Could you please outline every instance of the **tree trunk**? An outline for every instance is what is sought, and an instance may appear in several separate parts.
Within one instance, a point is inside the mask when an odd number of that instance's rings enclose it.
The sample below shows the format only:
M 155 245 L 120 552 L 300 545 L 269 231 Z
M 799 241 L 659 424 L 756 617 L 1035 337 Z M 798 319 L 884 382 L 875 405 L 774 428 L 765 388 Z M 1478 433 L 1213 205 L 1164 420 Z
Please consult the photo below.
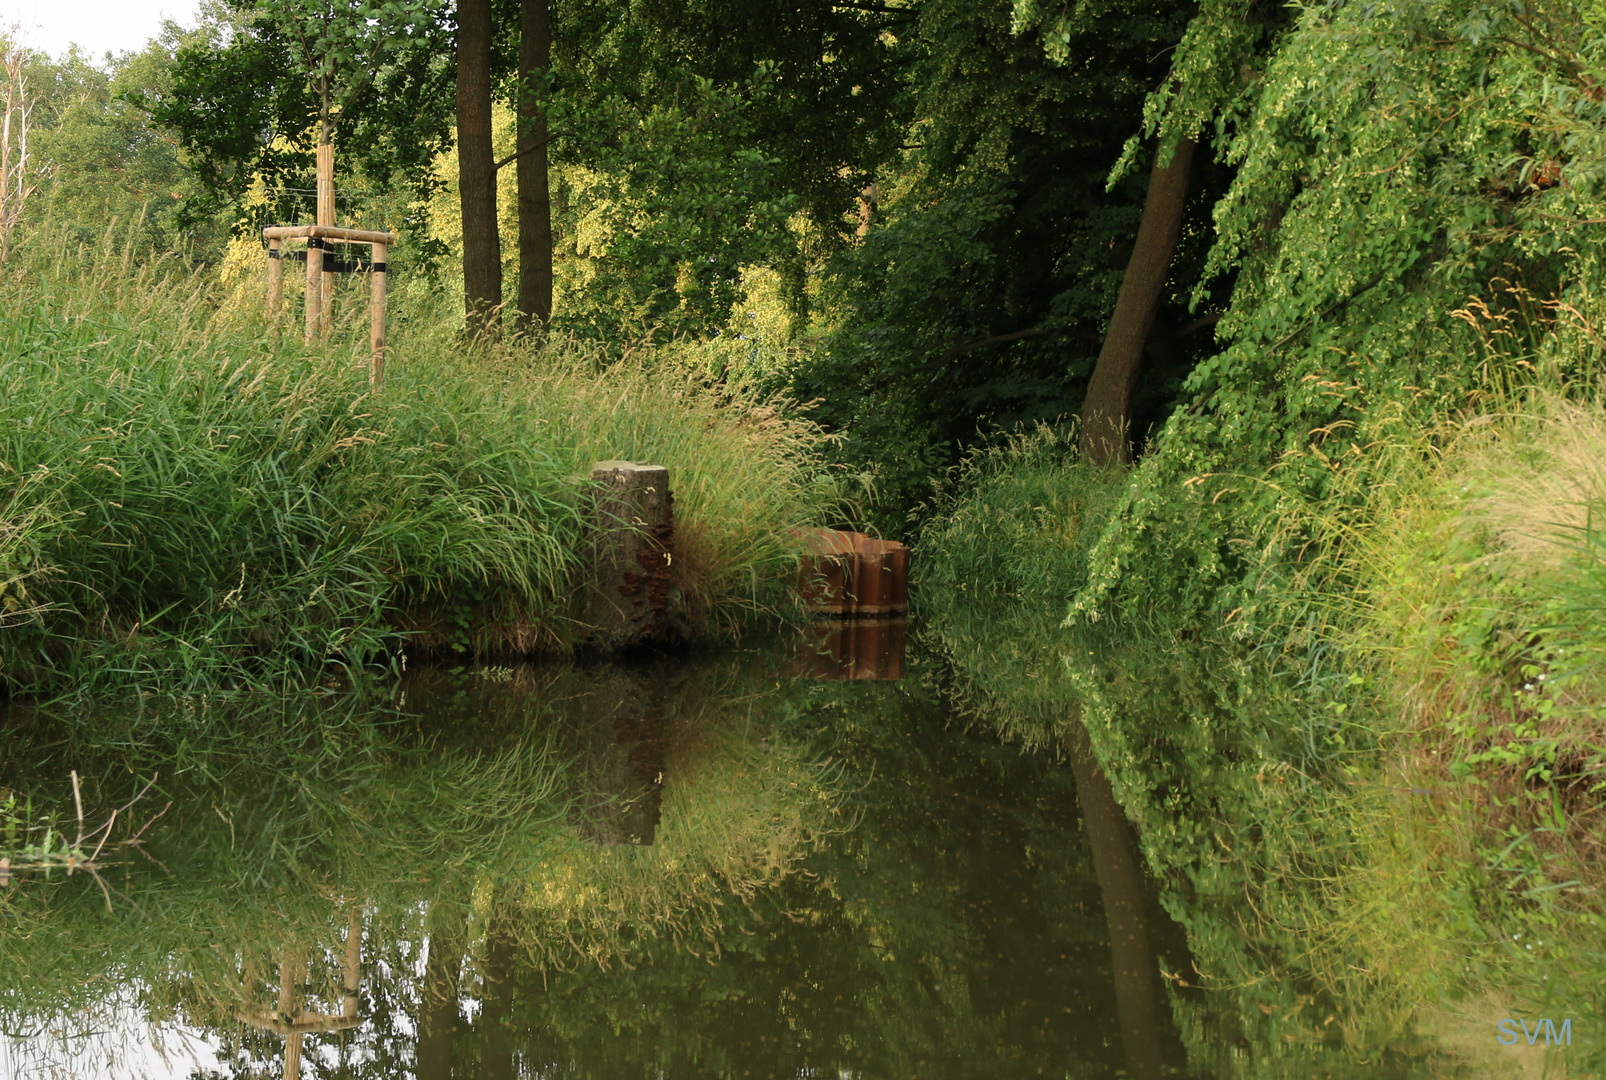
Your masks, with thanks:
M 1081 415 L 1080 449 L 1084 458 L 1099 464 L 1130 461 L 1130 404 L 1142 366 L 1143 354 L 1160 301 L 1180 232 L 1195 141 L 1188 139 L 1179 142 L 1166 168 L 1153 167 L 1135 247 L 1125 272 L 1114 312 L 1091 379 Z
M 547 143 L 549 136 L 546 114 L 533 94 L 525 94 L 519 105 L 517 180 L 519 219 L 519 258 L 520 274 L 517 325 L 521 332 L 543 328 L 551 318 L 553 285 L 553 243 Z M 544 72 L 550 68 L 551 40 L 549 18 L 549 0 L 522 0 L 519 70 L 525 86 L 534 72 Z
M 498 910 L 492 915 L 487 929 L 485 962 L 483 970 L 485 985 L 482 995 L 482 1009 L 477 1026 L 482 1029 L 481 1056 L 483 1080 L 516 1080 L 512 1018 L 514 966 L 516 946 L 506 910 Z M 506 908 L 509 899 L 498 890 L 493 897 L 493 908 Z
M 427 916 L 428 950 L 419 1010 L 419 1026 L 415 1055 L 417 1080 L 451 1080 L 457 1030 L 459 1025 L 459 984 L 461 969 L 463 921 L 461 913 L 448 901 L 436 901 Z
M 1072 720 L 1069 753 L 1090 850 L 1103 901 L 1110 944 L 1116 1009 L 1124 1046 L 1128 1076 L 1138 1080 L 1158 1080 L 1163 1074 L 1170 1027 L 1163 1012 L 1158 972 L 1150 941 L 1145 913 L 1143 873 L 1127 821 L 1113 795 L 1110 782 L 1099 767 L 1088 734 L 1079 720 Z
M 458 39 L 456 109 L 466 317 L 465 329 L 470 336 L 494 336 L 502 291 L 500 246 L 497 222 L 495 157 L 493 149 L 490 70 L 492 19 L 490 0 L 460 0 L 458 7 Z

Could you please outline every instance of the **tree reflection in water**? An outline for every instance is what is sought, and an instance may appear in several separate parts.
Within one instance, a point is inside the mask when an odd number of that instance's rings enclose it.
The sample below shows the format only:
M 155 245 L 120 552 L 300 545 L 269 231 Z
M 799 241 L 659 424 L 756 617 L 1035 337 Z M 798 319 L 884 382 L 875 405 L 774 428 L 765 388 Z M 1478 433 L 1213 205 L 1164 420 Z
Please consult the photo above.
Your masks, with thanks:
M 941 672 L 915 653 L 905 660 L 898 641 L 863 650 L 877 679 L 837 662 L 826 680 L 795 677 L 798 662 L 774 648 L 719 659 L 413 673 L 389 701 L 299 704 L 225 719 L 252 736 L 207 746 L 195 779 L 169 788 L 174 820 L 149 845 L 155 864 L 123 866 L 113 916 L 74 882 L 56 882 L 6 902 L 13 933 L 0 948 L 0 1005 L 8 1029 L 179 1026 L 203 1034 L 217 1050 L 217 1076 L 447 1078 L 851 1075 L 869 1077 L 1155 1076 L 1168 1063 L 1166 1013 L 1154 988 L 1142 877 L 1107 844 L 1087 782 L 1079 774 L 1087 832 L 1076 829 L 1077 787 L 1065 765 L 964 730 L 941 699 Z M 65 734 L 60 718 L 35 720 L 7 765 L 6 783 L 45 794 L 47 781 L 20 772 L 19 760 L 98 761 L 102 789 L 118 771 L 176 753 L 182 724 L 148 716 L 134 722 L 105 716 Z M 121 1076 L 134 1069 L 68 1053 L 55 1044 L 60 1076 Z M 130 727 L 171 736 L 130 752 Z

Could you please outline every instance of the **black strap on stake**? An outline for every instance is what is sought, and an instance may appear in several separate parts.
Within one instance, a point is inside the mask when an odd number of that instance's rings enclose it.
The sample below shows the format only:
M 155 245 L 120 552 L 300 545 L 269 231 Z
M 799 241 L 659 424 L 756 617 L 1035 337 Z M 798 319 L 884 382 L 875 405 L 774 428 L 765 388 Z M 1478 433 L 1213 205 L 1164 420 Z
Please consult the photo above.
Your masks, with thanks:
M 326 272 L 337 273 L 388 272 L 387 263 L 357 260 L 349 261 L 339 261 L 325 255 L 322 268 Z M 287 251 L 269 249 L 269 258 L 305 263 L 308 256 L 306 249 Z M 317 246 L 311 250 L 328 250 L 323 241 L 313 237 L 308 246 L 315 242 Z

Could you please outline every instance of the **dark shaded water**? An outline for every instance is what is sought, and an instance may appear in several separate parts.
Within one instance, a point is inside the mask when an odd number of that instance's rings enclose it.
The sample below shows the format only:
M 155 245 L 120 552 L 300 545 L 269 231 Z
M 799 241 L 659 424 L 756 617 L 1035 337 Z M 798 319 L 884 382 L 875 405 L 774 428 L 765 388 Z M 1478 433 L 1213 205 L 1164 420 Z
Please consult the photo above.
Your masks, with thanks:
M 1187 1072 L 1172 1014 L 1194 991 L 1182 936 L 1158 910 L 1107 784 L 1075 739 L 1063 759 L 1021 752 L 960 721 L 945 703 L 941 665 L 903 649 L 901 626 L 727 656 L 573 667 L 416 672 L 383 700 L 356 702 L 343 693 L 252 708 L 208 700 L 111 716 L 12 719 L 4 782 L 46 806 L 71 807 L 67 770 L 82 774 L 92 824 L 155 773 L 158 783 L 111 831 L 115 853 L 97 875 L 19 874 L 5 893 L 0 1008 L 11 1040 L 0 1052 L 0 1075 L 98 1077 L 706 1077 L 961 1078 L 1165 1076 Z M 117 844 L 169 802 L 135 847 Z

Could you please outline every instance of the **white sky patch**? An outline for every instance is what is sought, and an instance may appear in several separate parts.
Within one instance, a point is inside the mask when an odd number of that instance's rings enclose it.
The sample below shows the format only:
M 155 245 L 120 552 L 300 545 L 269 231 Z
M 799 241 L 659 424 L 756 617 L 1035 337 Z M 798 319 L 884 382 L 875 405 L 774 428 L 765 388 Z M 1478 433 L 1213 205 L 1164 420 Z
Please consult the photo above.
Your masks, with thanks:
M 142 50 L 157 34 L 165 17 L 188 27 L 195 25 L 200 0 L 0 0 L 0 26 L 18 26 L 21 43 L 59 58 L 75 43 L 96 62 L 107 52 L 118 53 Z
M 214 1071 L 220 1066 L 212 1041 L 204 1032 L 178 1024 L 152 1025 L 141 1016 L 135 994 L 130 990 L 118 1001 L 107 1003 L 92 1020 L 84 1017 L 40 1018 L 38 1029 L 20 1037 L 0 1038 L 0 1076 L 17 1080 L 188 1080 L 198 1072 Z

